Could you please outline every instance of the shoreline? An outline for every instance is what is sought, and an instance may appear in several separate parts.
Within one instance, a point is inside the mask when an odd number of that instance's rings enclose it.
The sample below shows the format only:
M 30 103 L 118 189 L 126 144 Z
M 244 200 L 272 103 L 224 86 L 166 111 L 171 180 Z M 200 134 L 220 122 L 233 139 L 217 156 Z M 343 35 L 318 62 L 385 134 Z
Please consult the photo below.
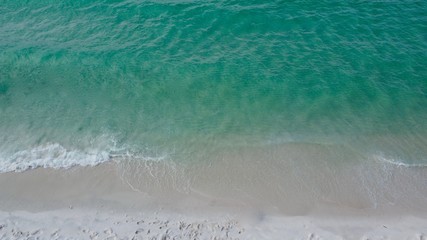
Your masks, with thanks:
M 343 216 L 347 214 L 365 216 L 376 215 L 399 216 L 403 214 L 418 216 L 427 216 L 427 210 L 423 207 L 427 198 L 424 192 L 427 186 L 420 184 L 411 186 L 415 180 L 424 180 L 427 168 L 416 169 L 393 165 L 349 166 L 348 169 L 339 168 L 331 170 L 328 165 L 317 164 L 313 166 L 305 164 L 288 166 L 285 160 L 282 167 L 272 162 L 250 162 L 254 166 L 242 167 L 247 158 L 243 157 L 239 158 L 233 155 L 209 165 L 180 166 L 162 162 L 122 162 L 112 161 L 92 166 L 77 166 L 65 169 L 38 168 L 25 171 L 0 173 L 0 210 L 51 210 L 79 204 L 84 207 L 92 207 L 100 204 L 113 203 L 116 209 L 119 205 L 125 209 L 129 206 L 141 208 L 157 206 L 168 207 L 172 210 L 179 209 L 225 211 L 232 211 L 236 213 L 257 213 L 296 216 L 311 214 Z M 369 171 L 358 177 L 371 177 L 367 186 L 357 186 L 357 184 L 367 184 L 349 174 L 365 171 Z M 384 184 L 383 192 L 370 196 L 375 189 L 367 189 L 367 187 L 380 187 Z M 352 180 L 339 184 L 339 180 Z M 281 177 L 279 170 L 286 170 Z M 374 179 L 383 181 L 375 184 Z M 410 195 L 418 190 L 418 195 Z M 234 162 L 228 160 L 233 157 Z

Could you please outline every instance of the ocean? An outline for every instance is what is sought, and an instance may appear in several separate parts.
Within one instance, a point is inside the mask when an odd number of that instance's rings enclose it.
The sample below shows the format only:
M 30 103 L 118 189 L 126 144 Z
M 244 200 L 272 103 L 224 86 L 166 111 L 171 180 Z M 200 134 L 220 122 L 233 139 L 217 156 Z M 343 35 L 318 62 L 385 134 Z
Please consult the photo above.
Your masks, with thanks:
M 183 191 L 207 192 L 226 196 L 229 189 L 239 189 L 243 195 L 274 195 L 274 204 L 279 204 L 290 194 L 302 189 L 312 199 L 353 204 L 353 196 L 368 196 L 361 206 L 374 207 L 405 202 L 410 208 L 415 200 L 425 203 L 427 192 L 427 1 L 262 1 L 126 0 L 22 1 L 0 0 L 0 172 L 23 171 L 40 167 L 65 168 L 76 166 L 93 166 L 106 162 L 114 162 L 122 166 L 123 172 L 136 185 L 162 187 L 161 180 Z M 154 179 L 140 182 L 148 173 Z

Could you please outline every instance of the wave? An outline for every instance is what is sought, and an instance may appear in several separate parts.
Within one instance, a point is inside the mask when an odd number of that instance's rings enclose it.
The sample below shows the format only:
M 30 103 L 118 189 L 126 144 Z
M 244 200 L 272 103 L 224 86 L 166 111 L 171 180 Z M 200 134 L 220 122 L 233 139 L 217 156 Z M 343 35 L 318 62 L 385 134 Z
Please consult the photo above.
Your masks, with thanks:
M 427 163 L 406 163 L 403 160 L 390 157 L 387 157 L 382 154 L 374 154 L 372 158 L 377 161 L 385 163 L 390 164 L 401 167 L 412 168 L 423 168 L 427 167 Z
M 10 172 L 14 171 L 19 172 L 40 167 L 49 168 L 69 168 L 77 165 L 84 166 L 94 166 L 112 159 L 107 151 L 102 151 L 91 149 L 85 151 L 74 149 L 68 149 L 57 143 L 48 143 L 29 149 L 19 151 L 8 157 L 0 161 L 0 172 Z
M 80 148 L 66 147 L 60 143 L 50 142 L 38 145 L 9 154 L 0 151 L 0 172 L 21 172 L 41 167 L 45 168 L 66 169 L 76 166 L 83 166 L 81 167 L 93 166 L 110 161 L 118 162 L 123 161 L 146 162 L 158 162 L 166 160 L 170 158 L 169 154 L 165 153 L 150 153 L 138 151 L 128 146 L 124 146 L 118 147 L 116 142 L 112 140 L 114 144 L 102 147 L 94 147 L 83 149 Z M 423 168 L 427 167 L 426 161 L 409 162 L 402 159 L 387 156 L 383 153 L 372 154 L 368 159 L 378 162 L 400 167 L 411 168 Z
M 117 161 L 130 159 L 135 160 L 156 161 L 160 161 L 166 158 L 166 155 L 155 157 L 145 156 L 142 154 L 133 152 L 128 149 L 117 149 L 113 148 L 102 150 L 93 148 L 84 150 L 80 149 L 67 148 L 58 143 L 46 143 L 46 144 L 35 146 L 35 147 L 19 151 L 8 157 L 4 157 L 0 156 L 0 172 L 20 172 L 41 167 L 59 169 L 61 168 L 66 169 L 76 166 L 81 166 L 85 167 L 90 166 L 94 166 L 109 161 Z

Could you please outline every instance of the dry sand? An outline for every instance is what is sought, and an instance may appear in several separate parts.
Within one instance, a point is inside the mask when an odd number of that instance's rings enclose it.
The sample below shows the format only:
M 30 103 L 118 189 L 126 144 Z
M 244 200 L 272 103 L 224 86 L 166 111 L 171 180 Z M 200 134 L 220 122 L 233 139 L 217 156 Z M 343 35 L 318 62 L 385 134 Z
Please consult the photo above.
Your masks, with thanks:
M 353 218 L 340 217 L 324 218 L 309 216 L 289 217 L 267 216 L 257 219 L 245 218 L 241 216 L 227 214 L 222 216 L 209 214 L 204 215 L 180 214 L 163 211 L 143 211 L 127 212 L 110 210 L 106 211 L 97 211 L 93 209 L 76 209 L 72 208 L 31 213 L 22 211 L 0 212 L 0 239 L 7 239 L 323 239 L 327 240 L 340 239 L 409 239 L 420 240 L 427 239 L 426 230 L 426 220 L 412 217 L 390 218 L 365 218 L 361 217 Z

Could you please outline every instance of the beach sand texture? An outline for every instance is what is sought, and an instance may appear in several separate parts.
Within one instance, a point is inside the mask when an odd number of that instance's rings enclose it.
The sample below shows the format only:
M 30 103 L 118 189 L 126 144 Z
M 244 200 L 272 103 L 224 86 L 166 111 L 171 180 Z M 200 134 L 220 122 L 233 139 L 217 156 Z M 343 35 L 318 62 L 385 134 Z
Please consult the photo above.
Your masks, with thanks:
M 261 208 L 235 198 L 216 198 L 212 196 L 180 192 L 169 189 L 148 194 L 137 190 L 122 178 L 120 167 L 110 162 L 94 167 L 77 167 L 66 170 L 37 169 L 19 173 L 0 173 L 0 239 L 415 239 L 425 239 L 427 220 L 422 210 L 417 214 L 407 214 L 406 209 L 368 209 L 331 205 L 320 206 L 297 214 L 281 214 L 278 209 Z

